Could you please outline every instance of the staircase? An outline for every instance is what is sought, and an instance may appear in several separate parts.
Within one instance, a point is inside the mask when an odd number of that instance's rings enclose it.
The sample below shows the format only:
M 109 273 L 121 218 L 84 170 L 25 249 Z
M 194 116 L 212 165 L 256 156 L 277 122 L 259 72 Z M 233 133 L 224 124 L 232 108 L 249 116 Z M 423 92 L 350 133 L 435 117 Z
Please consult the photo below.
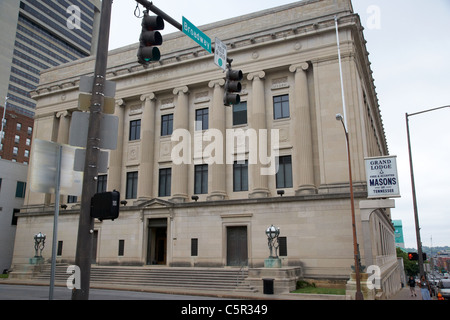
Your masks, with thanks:
M 147 267 L 102 266 L 91 266 L 91 278 L 90 282 L 92 286 L 98 285 L 117 286 L 144 289 L 174 289 L 178 291 L 202 291 L 249 292 L 257 292 L 257 290 L 249 285 L 246 279 L 248 275 L 248 270 L 243 268 L 189 268 Z M 69 265 L 63 264 L 58 264 L 55 270 L 55 283 L 64 285 L 71 274 L 66 273 L 67 269 Z M 50 281 L 51 271 L 51 265 L 46 265 L 40 274 L 36 275 L 32 280 L 41 281 Z

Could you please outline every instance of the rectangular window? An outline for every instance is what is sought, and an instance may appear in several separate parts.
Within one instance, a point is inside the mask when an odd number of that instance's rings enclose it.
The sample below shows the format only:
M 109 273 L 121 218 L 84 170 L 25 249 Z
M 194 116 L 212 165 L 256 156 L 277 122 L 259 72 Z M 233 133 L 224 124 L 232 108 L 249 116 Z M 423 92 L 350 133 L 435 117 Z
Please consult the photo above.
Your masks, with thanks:
M 17 123 L 16 126 L 16 130 L 19 131 L 21 130 L 21 125 L 22 127 L 21 123 Z
M 198 256 L 198 239 L 196 238 L 192 238 L 191 241 L 191 256 Z
M 170 114 L 166 115 L 162 115 L 161 120 L 161 136 L 168 136 L 172 135 L 173 129 L 173 114 Z
M 17 181 L 16 190 L 15 198 L 25 198 L 26 186 L 26 182 Z
M 15 135 L 15 140 L 14 138 L 15 143 L 20 143 L 20 136 L 19 135 Z
M 279 246 L 279 256 L 287 256 L 287 237 L 280 237 L 278 238 Z
M 292 163 L 291 156 L 280 156 L 279 159 L 279 169 L 276 175 L 276 188 L 290 188 L 293 186 L 292 175 Z
M 207 108 L 203 108 L 205 109 L 197 109 L 196 111 L 195 126 L 195 130 L 199 131 L 203 130 L 207 130 L 209 127 L 209 109 Z
M 57 256 L 61 256 L 62 255 L 63 245 L 63 241 L 58 241 L 57 250 Z
M 207 194 L 208 192 L 208 165 L 196 165 L 195 168 L 195 179 L 194 184 L 195 182 L 194 190 L 194 194 Z
M 127 173 L 126 193 L 126 199 L 136 199 L 137 197 L 138 176 L 138 172 L 131 172 Z
M 241 102 L 241 103 L 234 105 L 233 106 L 233 125 L 238 125 L 247 124 L 247 102 Z
M 118 255 L 119 256 L 124 256 L 124 244 L 125 240 L 119 240 Z
M 141 120 L 133 120 L 135 121 L 130 121 L 129 140 L 129 141 L 140 140 L 140 134 L 141 124 Z
M 98 176 L 97 189 L 97 193 L 102 193 L 106 192 L 107 188 L 107 175 L 100 175 Z
M 248 160 L 245 160 L 245 162 L 237 161 L 234 162 L 233 167 L 233 191 L 235 192 L 244 191 L 248 191 Z
M 290 117 L 289 104 L 289 95 L 280 95 L 282 96 L 277 96 L 273 97 L 274 118 L 275 120 L 278 119 L 286 118 Z
M 159 172 L 159 189 L 158 193 L 159 197 L 163 197 L 170 196 L 171 194 L 171 168 L 168 168 L 164 169 L 160 169 Z
M 72 203 L 77 203 L 77 196 L 75 196 L 69 195 L 68 198 L 67 203 L 71 204 Z
M 13 155 L 17 156 L 18 154 L 18 147 L 13 147 Z

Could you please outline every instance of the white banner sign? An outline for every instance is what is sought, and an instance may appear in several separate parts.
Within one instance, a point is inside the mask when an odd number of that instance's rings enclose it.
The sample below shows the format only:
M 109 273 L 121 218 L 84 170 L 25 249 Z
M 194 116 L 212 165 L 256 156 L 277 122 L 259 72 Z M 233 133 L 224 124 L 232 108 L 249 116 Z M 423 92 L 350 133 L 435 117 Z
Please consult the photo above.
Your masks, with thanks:
M 367 180 L 368 198 L 379 198 L 400 197 L 399 183 L 398 178 L 396 159 L 396 156 L 384 156 L 386 157 L 366 158 L 365 161 L 366 174 Z

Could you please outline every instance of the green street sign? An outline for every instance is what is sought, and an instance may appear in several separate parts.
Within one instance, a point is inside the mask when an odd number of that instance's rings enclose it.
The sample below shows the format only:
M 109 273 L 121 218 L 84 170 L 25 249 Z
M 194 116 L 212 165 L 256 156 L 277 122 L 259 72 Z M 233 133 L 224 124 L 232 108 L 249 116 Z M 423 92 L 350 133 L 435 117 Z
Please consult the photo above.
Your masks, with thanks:
M 190 37 L 192 39 L 196 42 L 203 48 L 210 53 L 212 53 L 212 48 L 211 39 L 206 35 L 199 29 L 183 16 L 182 21 L 183 33 Z

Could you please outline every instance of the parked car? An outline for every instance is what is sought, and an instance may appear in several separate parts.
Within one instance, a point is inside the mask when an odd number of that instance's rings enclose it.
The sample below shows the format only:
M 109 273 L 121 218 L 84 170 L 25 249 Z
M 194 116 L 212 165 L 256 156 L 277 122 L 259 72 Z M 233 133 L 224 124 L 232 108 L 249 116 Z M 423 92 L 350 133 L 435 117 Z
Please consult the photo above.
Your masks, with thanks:
M 440 280 L 438 288 L 438 293 L 442 293 L 441 294 L 444 298 L 445 299 L 450 299 L 450 280 L 446 279 L 442 279 L 444 280 Z

